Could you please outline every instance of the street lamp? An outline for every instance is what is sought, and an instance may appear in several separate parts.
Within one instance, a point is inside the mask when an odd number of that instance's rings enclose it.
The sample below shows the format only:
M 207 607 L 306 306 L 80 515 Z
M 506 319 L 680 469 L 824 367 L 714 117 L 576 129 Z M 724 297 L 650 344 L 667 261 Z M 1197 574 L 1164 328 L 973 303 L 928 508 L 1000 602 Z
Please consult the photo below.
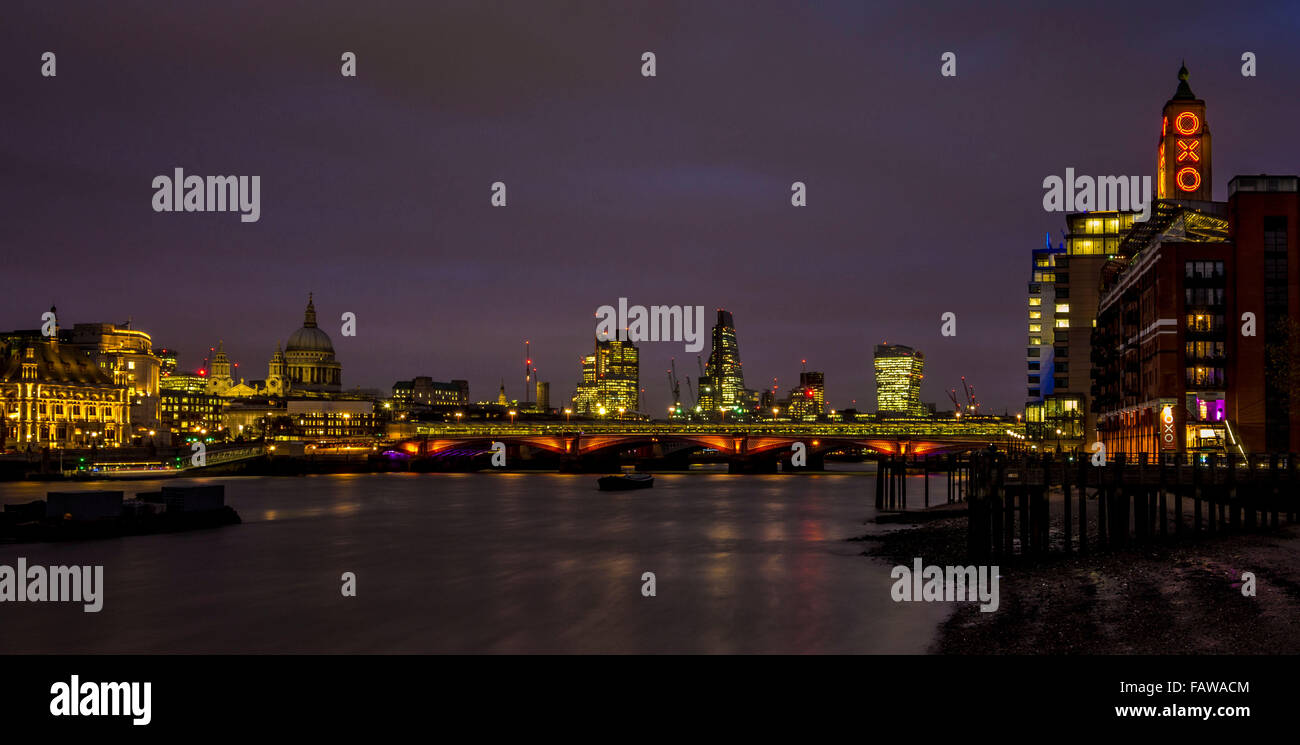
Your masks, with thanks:
M 572 413 L 572 409 L 568 408 L 564 408 L 564 413 L 566 417 L 566 423 L 570 422 L 570 417 Z
M 517 412 L 516 410 L 509 410 L 508 413 L 511 418 L 511 422 L 512 426 L 513 426 Z
M 458 426 L 461 422 L 461 420 L 464 415 L 463 412 L 456 412 L 455 415 Z
M 620 421 L 622 421 L 624 413 L 625 413 L 626 409 L 625 407 L 618 407 L 618 412 L 620 416 Z

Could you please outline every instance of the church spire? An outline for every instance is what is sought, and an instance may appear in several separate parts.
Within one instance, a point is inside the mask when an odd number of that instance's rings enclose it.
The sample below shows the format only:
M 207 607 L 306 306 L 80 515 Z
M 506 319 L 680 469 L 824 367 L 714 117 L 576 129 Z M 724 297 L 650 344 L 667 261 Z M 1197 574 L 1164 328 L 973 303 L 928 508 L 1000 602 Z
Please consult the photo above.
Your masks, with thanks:
M 311 328 L 317 327 L 317 322 L 316 313 L 313 300 L 313 294 L 309 292 L 309 300 L 305 314 L 304 327 Z

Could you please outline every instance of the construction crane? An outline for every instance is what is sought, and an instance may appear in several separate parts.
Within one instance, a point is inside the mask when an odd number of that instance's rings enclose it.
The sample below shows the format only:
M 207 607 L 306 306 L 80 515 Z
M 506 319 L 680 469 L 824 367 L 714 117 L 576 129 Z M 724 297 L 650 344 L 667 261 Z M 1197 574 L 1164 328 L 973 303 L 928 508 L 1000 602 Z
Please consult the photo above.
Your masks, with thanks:
M 675 356 L 671 361 L 671 367 L 668 371 L 668 379 L 672 397 L 671 399 L 674 404 L 675 408 L 680 408 L 681 403 L 680 392 L 680 386 L 675 369 Z
M 687 376 L 685 378 L 688 390 L 688 393 L 692 399 L 698 404 L 698 398 L 694 391 L 690 378 Z
M 968 413 L 975 413 L 978 407 L 974 394 L 974 387 L 967 384 L 966 377 L 962 375 L 961 379 L 967 400 L 967 407 Z

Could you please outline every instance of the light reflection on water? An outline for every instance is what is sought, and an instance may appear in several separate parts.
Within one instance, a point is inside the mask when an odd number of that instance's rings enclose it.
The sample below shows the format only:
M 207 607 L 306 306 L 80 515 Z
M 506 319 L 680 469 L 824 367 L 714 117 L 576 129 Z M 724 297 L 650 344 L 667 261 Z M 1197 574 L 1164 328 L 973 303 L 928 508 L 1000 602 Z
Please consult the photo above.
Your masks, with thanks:
M 86 615 L 78 604 L 4 604 L 0 652 L 392 652 L 497 651 L 922 652 L 951 608 L 942 604 L 894 603 L 889 596 L 889 565 L 859 555 L 864 545 L 843 540 L 877 529 L 862 522 L 872 514 L 874 479 L 868 476 L 748 476 L 698 473 L 658 476 L 654 489 L 622 493 L 598 493 L 594 476 L 547 474 L 404 474 L 201 480 L 226 484 L 227 502 L 240 512 L 245 524 L 216 530 L 90 542 L 0 546 L 0 563 L 11 565 L 21 555 L 31 564 L 104 564 L 107 589 L 102 613 Z M 0 503 L 28 502 L 64 485 L 0 484 Z M 76 485 L 76 489 L 158 490 L 162 481 Z M 356 572 L 358 597 L 342 598 L 340 574 Z M 656 572 L 657 597 L 641 597 L 641 574 Z

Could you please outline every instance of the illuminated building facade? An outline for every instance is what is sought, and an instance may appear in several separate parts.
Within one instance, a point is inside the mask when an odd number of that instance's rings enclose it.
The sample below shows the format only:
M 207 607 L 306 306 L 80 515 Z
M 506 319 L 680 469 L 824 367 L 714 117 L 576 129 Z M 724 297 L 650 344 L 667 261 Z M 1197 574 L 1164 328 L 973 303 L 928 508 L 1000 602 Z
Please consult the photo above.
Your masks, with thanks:
M 130 404 L 129 419 L 132 429 L 127 436 L 145 437 L 149 431 L 155 431 L 160 427 L 159 384 L 162 372 L 162 362 L 153 352 L 151 336 L 144 331 L 109 323 L 78 323 L 66 337 L 66 345 L 89 357 L 113 378 L 114 382 L 127 388 Z
M 707 418 L 743 414 L 759 403 L 758 394 L 745 389 L 733 315 L 729 310 L 717 309 L 717 322 L 712 330 L 712 343 L 710 355 L 702 378 L 698 381 L 699 389 L 697 413 Z
M 1066 254 L 1055 257 L 1052 287 L 1053 330 L 1051 392 L 1044 391 L 1045 382 L 1040 373 L 1039 393 L 1044 406 L 1035 408 L 1032 394 L 1026 410 L 1027 421 L 1041 417 L 1044 440 L 1061 439 L 1066 447 L 1082 447 L 1095 438 L 1098 424 L 1093 396 L 1092 334 L 1099 307 L 1103 275 L 1126 263 L 1150 238 L 1155 225 L 1162 224 L 1186 205 L 1202 213 L 1221 216 L 1222 205 L 1212 204 L 1211 152 L 1205 102 L 1192 95 L 1185 66 L 1178 72 L 1179 84 L 1173 97 L 1163 107 L 1157 158 L 1156 192 L 1149 222 L 1136 222 L 1137 212 L 1095 211 L 1067 215 Z
M 620 408 L 625 413 L 637 412 L 640 408 L 639 389 L 639 350 L 631 341 L 603 340 L 596 339 L 594 354 L 583 358 L 582 380 L 579 384 L 574 399 L 574 412 L 584 416 L 608 416 L 617 415 Z
M 536 409 L 541 412 L 545 413 L 550 410 L 550 383 L 545 381 L 536 381 Z
M 204 379 L 205 388 L 195 391 L 164 387 L 160 395 L 161 428 L 183 439 L 215 439 L 223 426 L 223 413 L 228 399 L 206 392 L 206 380 Z
M 927 416 L 931 411 L 920 402 L 920 388 L 924 375 L 924 353 L 907 346 L 901 345 L 880 344 L 874 347 L 874 361 L 877 395 L 877 409 L 880 414 L 910 416 Z
M 176 350 L 169 348 L 159 348 L 153 351 L 159 361 L 160 367 L 160 377 L 166 377 L 175 373 L 178 368 L 178 354 Z
M 1096 398 L 1099 436 L 1110 452 L 1142 453 L 1189 452 L 1281 453 L 1300 449 L 1300 319 L 1300 253 L 1296 234 L 1300 224 L 1300 195 L 1294 175 L 1233 178 L 1224 218 L 1186 205 L 1167 208 L 1132 239 L 1144 239 L 1132 258 L 1107 277 L 1095 334 Z M 1242 316 L 1254 314 L 1253 329 Z
M 0 450 L 52 447 L 117 447 L 127 442 L 130 428 L 129 417 L 130 400 L 128 387 L 115 381 L 112 376 L 87 355 L 61 344 L 57 331 L 52 337 L 42 337 L 39 332 L 20 332 L 6 336 L 0 347 L 0 414 L 4 415 L 0 428 Z
M 1040 402 L 1055 391 L 1055 377 L 1056 372 L 1054 351 L 1055 335 L 1055 270 L 1057 257 L 1064 253 L 1064 246 L 1052 249 L 1049 235 L 1047 248 L 1033 250 L 1031 280 L 1028 285 L 1027 322 L 1028 333 L 1027 362 L 1027 394 L 1029 402 Z M 1063 362 L 1062 372 L 1068 372 L 1068 362 Z
M 791 389 L 788 407 L 789 417 L 795 421 L 818 421 L 825 414 L 825 397 L 824 372 L 801 371 L 799 386 Z
M 378 433 L 380 426 L 372 402 L 361 400 L 292 400 L 287 402 L 285 413 L 290 423 L 290 433 L 278 433 L 277 437 L 326 439 L 366 438 Z
M 408 411 L 421 408 L 439 409 L 465 408 L 469 403 L 469 388 L 467 380 L 455 380 L 448 382 L 438 382 L 427 376 L 420 376 L 408 381 L 399 381 L 394 384 L 392 390 L 392 407 L 398 411 Z

